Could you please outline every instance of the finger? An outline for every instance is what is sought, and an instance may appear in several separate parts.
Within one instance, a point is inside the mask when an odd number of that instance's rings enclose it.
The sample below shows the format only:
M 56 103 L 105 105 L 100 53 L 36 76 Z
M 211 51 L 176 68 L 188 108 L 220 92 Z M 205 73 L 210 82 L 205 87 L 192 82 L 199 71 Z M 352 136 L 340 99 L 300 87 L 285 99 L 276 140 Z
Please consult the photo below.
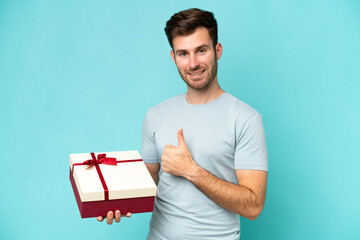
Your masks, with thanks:
M 164 149 L 163 152 L 163 154 L 167 153 L 169 150 L 169 144 L 167 144 Z
M 115 213 L 115 222 L 119 223 L 121 219 L 121 212 L 118 210 L 116 210 Z
M 167 157 L 164 153 L 161 157 L 161 159 L 163 162 L 167 160 Z
M 161 164 L 163 171 L 167 172 L 166 171 L 168 166 L 169 163 L 170 165 L 170 160 L 169 162 L 170 158 L 168 156 L 164 155 L 163 154 L 161 158 L 162 162 Z
M 164 149 L 164 153 L 167 152 L 169 152 L 167 151 L 176 147 L 170 144 L 167 144 Z
M 179 147 L 182 146 L 186 146 L 186 145 L 183 133 L 183 129 L 179 129 L 177 135 Z
M 113 223 L 113 219 L 114 215 L 112 211 L 109 211 L 107 214 L 107 224 L 111 225 Z
M 129 217 L 127 218 L 131 217 L 132 213 L 128 212 L 125 216 L 125 217 Z
M 98 216 L 97 219 L 100 223 L 101 222 L 104 220 L 104 217 L 100 216 Z

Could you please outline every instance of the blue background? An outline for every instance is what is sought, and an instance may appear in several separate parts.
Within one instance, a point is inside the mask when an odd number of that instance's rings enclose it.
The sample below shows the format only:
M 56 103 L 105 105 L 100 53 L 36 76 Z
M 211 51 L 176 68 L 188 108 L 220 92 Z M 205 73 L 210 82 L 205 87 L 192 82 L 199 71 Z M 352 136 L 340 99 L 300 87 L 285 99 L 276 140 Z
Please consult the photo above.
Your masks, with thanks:
M 165 23 L 173 13 L 191 7 L 203 8 L 214 12 L 219 24 L 219 40 L 225 48 L 219 63 L 219 82 L 223 89 L 249 104 L 263 115 L 269 154 L 269 174 L 266 204 L 261 216 L 255 221 L 242 220 L 242 239 L 360 239 L 360 190 L 359 186 L 360 154 L 359 128 L 360 118 L 360 1 L 223 1 L 88 1 L 20 1 L 0 0 L 0 124 L 1 169 L 0 180 L 0 239 L 145 239 L 151 213 L 136 214 L 118 224 L 110 226 L 92 219 L 81 219 L 68 178 L 68 154 L 95 151 L 140 150 L 142 121 L 147 109 L 170 97 L 187 91 L 170 57 L 170 49 L 163 31 Z

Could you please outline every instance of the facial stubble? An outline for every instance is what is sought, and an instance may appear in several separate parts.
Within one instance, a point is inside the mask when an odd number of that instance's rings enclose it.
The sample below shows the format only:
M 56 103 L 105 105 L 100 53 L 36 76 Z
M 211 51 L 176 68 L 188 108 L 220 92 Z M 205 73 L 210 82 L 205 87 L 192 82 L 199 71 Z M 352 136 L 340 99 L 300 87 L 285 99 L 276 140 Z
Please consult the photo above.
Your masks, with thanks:
M 185 75 L 177 68 L 180 75 L 183 80 L 187 85 L 189 87 L 195 90 L 203 90 L 207 89 L 210 85 L 215 79 L 217 75 L 218 64 L 217 59 L 216 52 L 215 52 L 213 68 L 212 68 L 209 79 L 206 80 L 203 84 L 199 86 L 195 86 L 191 85 L 191 82 L 187 80 L 186 72 Z M 199 67 L 198 65 L 197 67 L 191 70 L 195 71 L 200 68 Z

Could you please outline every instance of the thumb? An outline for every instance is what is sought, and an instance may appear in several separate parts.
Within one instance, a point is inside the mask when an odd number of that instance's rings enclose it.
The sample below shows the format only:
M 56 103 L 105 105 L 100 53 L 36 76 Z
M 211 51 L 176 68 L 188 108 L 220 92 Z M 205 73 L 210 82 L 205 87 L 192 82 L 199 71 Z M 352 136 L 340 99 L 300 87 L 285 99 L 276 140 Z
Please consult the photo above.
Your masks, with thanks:
M 183 133 L 183 129 L 179 129 L 177 135 L 179 147 L 182 146 L 186 146 L 186 145 Z

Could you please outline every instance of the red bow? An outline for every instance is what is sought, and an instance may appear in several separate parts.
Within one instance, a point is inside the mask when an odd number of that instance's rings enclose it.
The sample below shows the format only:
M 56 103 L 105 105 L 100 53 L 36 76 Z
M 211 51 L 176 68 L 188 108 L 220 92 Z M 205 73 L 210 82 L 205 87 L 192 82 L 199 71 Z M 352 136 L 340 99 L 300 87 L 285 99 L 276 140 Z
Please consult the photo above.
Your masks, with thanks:
M 117 165 L 117 163 L 116 158 L 108 158 L 107 159 L 106 154 L 98 154 L 97 159 L 94 153 L 91 153 L 91 155 L 92 159 L 87 160 L 83 162 L 84 165 L 88 165 L 89 167 L 95 165 L 101 164 L 112 165 Z

